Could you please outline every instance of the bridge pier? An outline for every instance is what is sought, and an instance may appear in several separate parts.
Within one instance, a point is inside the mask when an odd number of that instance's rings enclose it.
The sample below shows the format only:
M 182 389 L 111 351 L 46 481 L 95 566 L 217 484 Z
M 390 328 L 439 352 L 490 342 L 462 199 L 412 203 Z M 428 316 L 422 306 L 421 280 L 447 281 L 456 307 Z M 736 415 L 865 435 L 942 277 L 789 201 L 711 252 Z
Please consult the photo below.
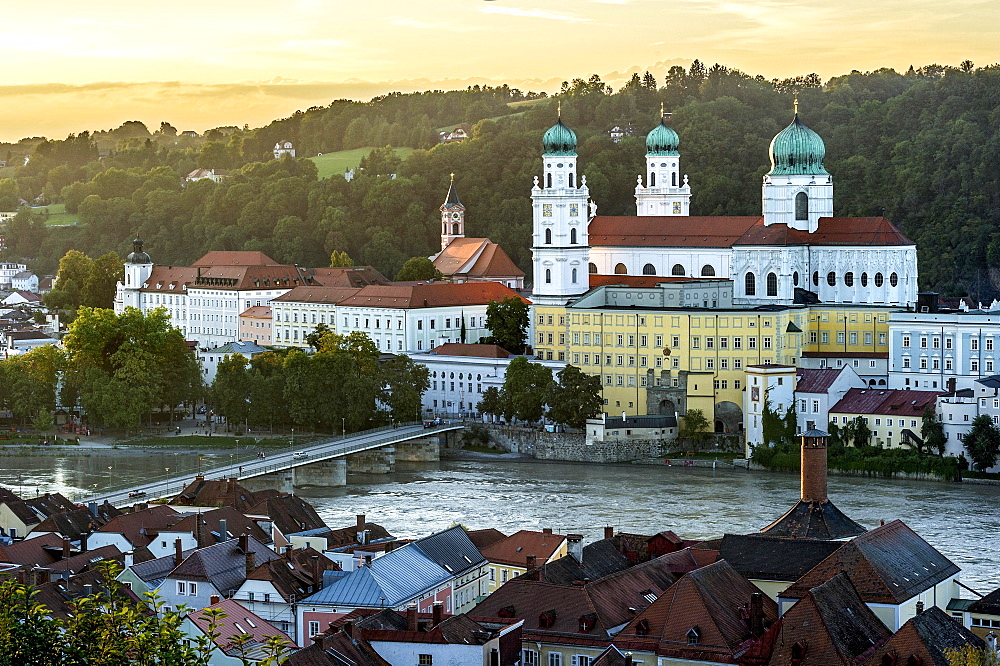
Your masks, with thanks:
M 438 437 L 411 440 L 395 444 L 396 453 L 395 457 L 396 461 L 419 462 L 434 462 L 440 460 L 440 446 Z
M 290 469 L 258 476 L 248 478 L 240 480 L 240 484 L 252 492 L 257 492 L 270 489 L 276 489 L 280 492 L 292 494 L 294 492 L 295 480 L 295 471 Z
M 294 468 L 293 482 L 295 487 L 310 486 L 331 487 L 347 485 L 348 461 L 344 458 L 334 458 Z
M 347 473 L 389 474 L 395 470 L 396 449 L 393 445 L 356 453 L 347 456 Z

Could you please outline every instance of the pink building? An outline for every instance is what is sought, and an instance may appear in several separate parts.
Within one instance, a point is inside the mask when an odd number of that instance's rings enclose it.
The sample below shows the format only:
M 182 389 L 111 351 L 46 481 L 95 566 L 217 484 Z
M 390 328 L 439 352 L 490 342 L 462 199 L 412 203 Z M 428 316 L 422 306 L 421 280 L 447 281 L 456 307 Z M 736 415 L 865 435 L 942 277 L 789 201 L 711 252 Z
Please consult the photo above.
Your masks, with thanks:
M 260 345 L 272 345 L 272 317 L 271 306 L 262 306 L 249 307 L 239 315 L 239 340 L 253 342 Z

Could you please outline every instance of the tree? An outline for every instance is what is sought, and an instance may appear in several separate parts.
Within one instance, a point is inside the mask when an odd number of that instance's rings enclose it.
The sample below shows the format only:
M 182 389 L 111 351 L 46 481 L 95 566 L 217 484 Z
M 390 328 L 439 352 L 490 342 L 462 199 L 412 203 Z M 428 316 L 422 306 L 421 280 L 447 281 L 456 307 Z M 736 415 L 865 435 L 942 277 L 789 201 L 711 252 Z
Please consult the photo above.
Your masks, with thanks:
M 982 414 L 973 420 L 971 430 L 965 435 L 964 446 L 973 464 L 979 471 L 983 471 L 995 465 L 1000 454 L 1000 431 L 988 415 Z
M 558 423 L 562 423 L 574 428 L 584 428 L 587 419 L 596 417 L 602 412 L 603 401 L 600 376 L 586 374 L 574 365 L 568 365 L 557 373 L 558 381 L 551 384 L 545 401 L 549 406 L 547 416 Z
M 486 320 L 486 326 L 491 331 L 492 335 L 489 341 L 512 353 L 523 353 L 526 344 L 529 319 L 529 306 L 525 300 L 516 296 L 511 296 L 499 301 L 492 301 L 487 305 Z
M 437 269 L 429 258 L 421 256 L 411 258 L 406 261 L 395 278 L 395 281 L 423 281 L 442 278 L 443 274 Z
M 330 267 L 346 267 L 355 266 L 354 262 L 346 252 L 334 250 L 331 254 L 330 261 Z
M 541 419 L 544 413 L 546 400 L 552 383 L 552 373 L 550 368 L 537 363 L 531 363 L 521 355 L 512 360 L 508 366 L 501 395 L 505 418 L 509 420 L 515 418 L 529 422 L 535 422 Z
M 55 309 L 76 310 L 81 304 L 83 300 L 84 288 L 91 276 L 94 261 L 78 250 L 68 250 L 60 261 L 56 282 L 53 288 L 44 298 L 45 304 L 51 308 Z
M 381 364 L 381 374 L 385 393 L 382 401 L 389 406 L 392 420 L 403 422 L 418 419 L 421 412 L 422 396 L 430 386 L 429 371 L 425 365 L 415 363 L 411 358 L 405 355 L 398 355 Z
M 948 661 L 949 666 L 1000 666 L 1000 653 L 988 647 L 980 648 L 968 644 L 958 648 L 947 648 L 943 649 L 943 653 Z
M 483 414 L 489 414 L 495 416 L 499 416 L 503 414 L 503 403 L 500 389 L 496 387 L 488 387 L 483 393 L 480 401 L 477 406 L 478 411 Z
M 225 417 L 229 423 L 239 424 L 247 421 L 250 413 L 250 399 L 252 386 L 248 376 L 249 360 L 241 354 L 232 354 L 226 356 L 218 365 L 215 378 L 210 388 L 209 393 L 214 410 Z
M 91 307 L 108 309 L 113 308 L 117 282 L 122 279 L 122 259 L 113 251 L 101 256 L 92 262 L 91 269 L 83 286 L 81 304 Z
M 937 415 L 933 405 L 927 405 L 922 413 L 921 430 L 922 446 L 919 445 L 916 447 L 919 453 L 922 448 L 929 452 L 935 452 L 939 455 L 943 455 L 947 440 L 944 431 L 942 422 Z
M 702 410 L 698 409 L 689 409 L 683 418 L 683 421 L 679 433 L 680 438 L 698 445 L 702 444 L 710 434 L 709 429 L 709 423 Z
M 773 447 L 789 447 L 794 445 L 795 423 L 794 409 L 790 407 L 783 418 L 774 408 L 769 396 L 769 391 L 765 390 L 764 403 L 762 411 L 762 440 L 765 445 Z M 789 411 L 792 415 L 789 420 Z

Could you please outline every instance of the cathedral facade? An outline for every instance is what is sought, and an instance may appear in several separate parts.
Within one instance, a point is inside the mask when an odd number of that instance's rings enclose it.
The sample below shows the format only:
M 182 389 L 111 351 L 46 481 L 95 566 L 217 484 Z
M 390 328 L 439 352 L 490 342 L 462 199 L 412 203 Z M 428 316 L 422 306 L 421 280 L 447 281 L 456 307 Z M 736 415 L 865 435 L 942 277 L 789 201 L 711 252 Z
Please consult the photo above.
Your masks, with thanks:
M 825 146 L 820 136 L 803 124 L 796 113 L 791 123 L 774 137 L 769 148 L 771 169 L 763 178 L 761 215 L 751 216 L 689 216 L 691 187 L 680 167 L 679 137 L 665 119 L 646 136 L 646 173 L 637 177 L 635 216 L 599 216 L 577 165 L 576 134 L 559 120 L 543 137 L 543 175 L 532 187 L 533 217 L 533 300 L 540 305 L 562 305 L 591 289 L 591 275 L 653 276 L 667 279 L 716 278 L 733 280 L 735 304 L 751 306 L 805 303 L 856 304 L 902 307 L 915 303 L 917 291 L 917 261 L 915 245 L 884 217 L 847 218 L 834 216 L 833 177 L 824 168 Z

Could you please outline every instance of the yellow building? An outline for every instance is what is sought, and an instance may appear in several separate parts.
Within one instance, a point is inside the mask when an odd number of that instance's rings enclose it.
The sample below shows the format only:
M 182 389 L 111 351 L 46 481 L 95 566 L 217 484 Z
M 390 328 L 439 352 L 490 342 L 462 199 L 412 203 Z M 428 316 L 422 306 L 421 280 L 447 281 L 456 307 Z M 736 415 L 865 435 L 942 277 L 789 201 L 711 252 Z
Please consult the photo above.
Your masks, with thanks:
M 848 363 L 869 361 L 866 353 L 888 356 L 888 320 L 891 309 L 857 305 L 733 306 L 731 281 L 686 279 L 660 283 L 655 286 L 604 285 L 594 289 L 565 306 L 534 306 L 532 317 L 532 343 L 539 358 L 565 361 L 601 378 L 606 413 L 635 415 L 673 413 L 686 414 L 689 409 L 700 409 L 717 432 L 739 432 L 742 425 L 742 392 L 746 384 L 745 368 L 752 365 L 776 364 L 811 367 L 804 354 L 842 354 Z
M 523 530 L 481 549 L 482 554 L 489 562 L 489 570 L 488 593 L 491 593 L 508 581 L 527 572 L 531 568 L 545 564 L 566 556 L 568 544 L 566 535 L 553 534 L 552 529 L 546 529 L 541 532 Z
M 934 410 L 939 393 L 935 391 L 874 389 L 863 389 L 853 388 L 846 393 L 843 398 L 830 408 L 829 413 L 830 423 L 842 427 L 860 417 L 871 431 L 870 444 L 886 448 L 899 448 L 905 445 L 911 433 L 919 439 L 923 412 L 928 407 Z

